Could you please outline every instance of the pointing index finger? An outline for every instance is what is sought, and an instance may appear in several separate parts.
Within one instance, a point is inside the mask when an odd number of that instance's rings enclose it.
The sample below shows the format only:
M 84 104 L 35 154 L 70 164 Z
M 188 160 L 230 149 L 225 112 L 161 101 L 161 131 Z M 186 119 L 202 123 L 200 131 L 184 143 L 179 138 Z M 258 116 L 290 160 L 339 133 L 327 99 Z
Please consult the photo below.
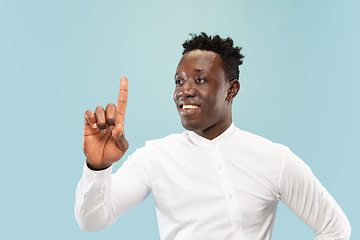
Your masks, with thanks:
M 116 125 L 121 124 L 123 127 L 124 125 L 124 121 L 126 109 L 127 102 L 128 96 L 128 80 L 126 77 L 122 77 L 120 83 L 120 89 L 118 97 L 117 107 L 116 120 Z

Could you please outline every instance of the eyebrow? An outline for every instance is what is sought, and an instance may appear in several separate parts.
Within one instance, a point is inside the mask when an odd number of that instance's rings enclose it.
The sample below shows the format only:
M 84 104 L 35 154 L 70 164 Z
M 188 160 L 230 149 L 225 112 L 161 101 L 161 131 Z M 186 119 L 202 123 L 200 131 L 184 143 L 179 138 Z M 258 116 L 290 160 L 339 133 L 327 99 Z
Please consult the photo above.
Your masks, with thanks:
M 204 71 L 206 70 L 199 68 L 194 69 L 195 72 L 202 72 L 207 73 L 207 71 Z M 183 73 L 183 71 L 179 71 L 175 73 L 175 77 Z
M 175 73 L 175 77 L 181 74 L 182 72 L 183 74 L 183 71 L 179 71 Z
M 197 72 L 203 72 L 208 73 L 203 69 L 199 68 L 195 68 L 197 69 L 193 69 Z

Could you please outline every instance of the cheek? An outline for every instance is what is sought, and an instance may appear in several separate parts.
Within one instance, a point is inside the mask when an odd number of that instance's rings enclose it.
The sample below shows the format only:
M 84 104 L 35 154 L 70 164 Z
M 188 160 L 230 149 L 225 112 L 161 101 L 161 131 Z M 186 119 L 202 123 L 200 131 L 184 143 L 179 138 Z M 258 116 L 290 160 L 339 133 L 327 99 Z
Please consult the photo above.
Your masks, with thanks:
M 177 95 L 177 91 L 175 90 L 173 95 L 173 99 L 176 104 Z
M 209 105 L 206 107 L 210 108 L 208 109 L 213 112 L 213 114 L 221 113 L 225 109 L 226 93 L 225 95 L 222 91 L 219 91 L 215 92 L 210 95 L 209 94 L 208 101 Z
M 219 111 L 219 102 L 217 96 L 214 94 L 210 94 L 212 95 L 209 95 L 205 98 L 203 98 L 204 100 L 203 104 L 204 116 L 206 118 L 210 117 L 215 114 Z

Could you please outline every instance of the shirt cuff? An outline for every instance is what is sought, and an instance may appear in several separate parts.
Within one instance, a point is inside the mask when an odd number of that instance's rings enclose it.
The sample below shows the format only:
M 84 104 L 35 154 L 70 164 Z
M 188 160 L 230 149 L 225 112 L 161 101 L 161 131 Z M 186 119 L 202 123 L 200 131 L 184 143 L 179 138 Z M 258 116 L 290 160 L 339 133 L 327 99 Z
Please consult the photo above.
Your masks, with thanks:
M 95 171 L 90 169 L 85 162 L 83 170 L 83 183 L 85 188 L 88 189 L 91 187 L 102 187 L 110 182 L 113 165 L 103 170 L 99 170 Z

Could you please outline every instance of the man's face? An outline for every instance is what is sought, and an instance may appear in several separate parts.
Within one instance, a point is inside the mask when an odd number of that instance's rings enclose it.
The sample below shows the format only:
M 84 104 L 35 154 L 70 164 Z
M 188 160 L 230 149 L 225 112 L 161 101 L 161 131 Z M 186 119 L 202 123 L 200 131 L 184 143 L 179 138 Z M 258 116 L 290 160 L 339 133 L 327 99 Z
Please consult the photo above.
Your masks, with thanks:
M 200 133 L 210 128 L 218 128 L 229 122 L 229 116 L 231 124 L 231 105 L 227 99 L 227 83 L 225 79 L 225 74 L 223 68 L 223 62 L 220 55 L 211 51 L 201 50 L 192 50 L 183 56 L 178 65 L 175 76 L 175 81 L 176 85 L 174 94 L 174 98 L 181 120 L 183 127 L 188 130 L 194 131 L 200 135 L 204 135 Z

